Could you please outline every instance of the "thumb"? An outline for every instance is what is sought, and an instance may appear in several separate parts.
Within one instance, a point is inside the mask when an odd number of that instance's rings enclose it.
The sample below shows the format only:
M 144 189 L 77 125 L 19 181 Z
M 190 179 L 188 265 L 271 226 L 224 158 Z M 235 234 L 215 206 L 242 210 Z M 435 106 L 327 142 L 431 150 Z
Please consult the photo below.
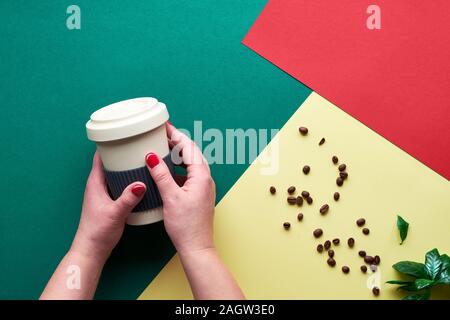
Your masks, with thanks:
M 119 198 L 114 201 L 117 206 L 121 215 L 125 218 L 130 214 L 133 209 L 142 199 L 146 191 L 146 185 L 141 182 L 134 182 L 126 187 Z
M 151 175 L 158 189 L 161 196 L 162 200 L 167 199 L 175 192 L 179 189 L 179 187 L 172 176 L 170 171 L 165 162 L 161 160 L 157 154 L 151 152 L 147 154 L 145 159 Z

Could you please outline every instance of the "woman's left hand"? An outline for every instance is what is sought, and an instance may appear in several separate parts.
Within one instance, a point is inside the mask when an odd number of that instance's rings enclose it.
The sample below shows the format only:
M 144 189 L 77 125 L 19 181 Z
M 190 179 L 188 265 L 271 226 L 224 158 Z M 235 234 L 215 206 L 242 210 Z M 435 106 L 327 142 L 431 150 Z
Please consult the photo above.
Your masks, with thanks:
M 134 207 L 140 202 L 144 195 L 146 190 L 145 184 L 141 182 L 135 182 L 131 184 L 125 189 L 120 197 L 115 201 L 111 199 L 108 193 L 101 160 L 97 151 L 94 156 L 92 168 L 86 185 L 81 216 L 79 225 L 71 250 L 82 254 L 86 256 L 93 256 L 97 259 L 101 259 L 105 261 L 122 236 L 126 220 Z

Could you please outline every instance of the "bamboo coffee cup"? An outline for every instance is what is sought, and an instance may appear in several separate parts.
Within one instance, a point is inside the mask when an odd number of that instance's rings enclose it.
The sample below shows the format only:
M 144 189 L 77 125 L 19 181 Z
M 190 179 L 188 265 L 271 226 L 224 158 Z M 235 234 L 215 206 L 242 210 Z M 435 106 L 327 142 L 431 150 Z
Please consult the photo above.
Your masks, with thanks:
M 134 209 L 127 220 L 128 225 L 144 225 L 163 220 L 161 196 L 145 165 L 145 156 L 150 150 L 155 152 L 166 162 L 173 176 L 174 172 L 167 139 L 165 122 L 170 118 L 165 104 L 154 98 L 142 97 L 123 101 L 112 104 L 95 111 L 86 124 L 88 138 L 96 143 L 98 151 L 102 160 L 107 184 L 111 196 L 115 201 L 130 183 L 140 181 L 146 184 L 147 190 L 143 199 Z

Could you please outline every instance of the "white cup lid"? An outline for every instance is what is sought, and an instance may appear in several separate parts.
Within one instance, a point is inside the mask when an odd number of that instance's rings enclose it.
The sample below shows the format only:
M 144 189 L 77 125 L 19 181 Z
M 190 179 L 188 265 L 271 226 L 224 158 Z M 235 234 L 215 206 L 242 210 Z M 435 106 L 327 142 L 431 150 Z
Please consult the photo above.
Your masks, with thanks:
M 87 135 L 90 140 L 100 142 L 122 139 L 140 134 L 151 130 L 163 124 L 170 118 L 165 104 L 157 101 L 157 99 L 148 97 L 137 98 L 121 101 L 104 107 L 96 111 L 91 115 L 90 119 L 86 124 Z

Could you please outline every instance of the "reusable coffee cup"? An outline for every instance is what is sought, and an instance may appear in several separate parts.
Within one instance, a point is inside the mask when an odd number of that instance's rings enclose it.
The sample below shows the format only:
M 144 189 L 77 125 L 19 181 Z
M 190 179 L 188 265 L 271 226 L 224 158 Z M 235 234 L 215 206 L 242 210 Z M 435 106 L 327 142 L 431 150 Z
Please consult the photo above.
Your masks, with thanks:
M 165 124 L 169 117 L 166 105 L 154 98 L 144 97 L 117 102 L 102 108 L 94 112 L 86 124 L 87 137 L 96 143 L 103 165 L 108 188 L 111 196 L 115 201 L 126 187 L 133 182 L 140 181 L 146 184 L 147 188 L 145 195 L 141 202 L 135 207 L 127 220 L 128 225 L 145 225 L 162 220 L 162 201 L 156 186 L 145 164 L 145 156 L 150 150 L 155 152 L 166 162 L 173 176 L 174 172 L 168 144 Z

